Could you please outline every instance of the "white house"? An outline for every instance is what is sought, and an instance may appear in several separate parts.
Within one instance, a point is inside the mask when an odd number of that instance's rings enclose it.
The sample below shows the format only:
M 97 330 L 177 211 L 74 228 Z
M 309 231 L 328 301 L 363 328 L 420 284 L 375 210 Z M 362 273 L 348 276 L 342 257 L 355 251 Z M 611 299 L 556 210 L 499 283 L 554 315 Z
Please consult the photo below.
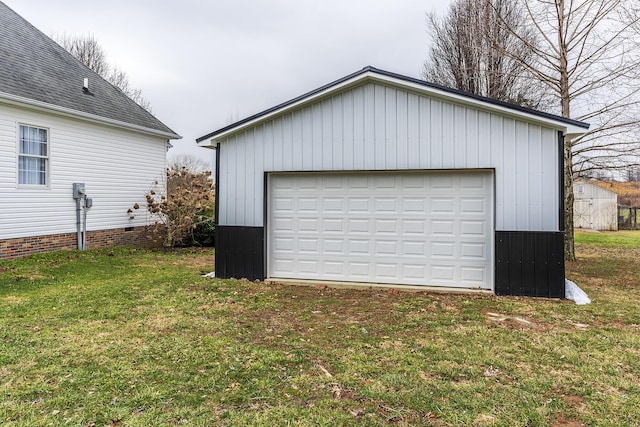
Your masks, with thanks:
M 582 179 L 574 181 L 574 228 L 591 229 L 601 231 L 618 231 L 618 195 L 614 192 L 587 180 Z
M 482 290 L 501 294 L 564 297 L 563 216 L 563 138 L 583 133 L 588 124 L 449 89 L 386 71 L 368 67 L 282 104 L 198 138 L 199 145 L 217 149 L 217 182 L 216 273 L 218 277 L 325 282 L 410 287 L 421 289 L 429 287 Z
M 126 211 L 136 203 L 143 206 L 145 193 L 155 181 L 163 177 L 168 140 L 181 137 L 106 81 L 79 62 L 61 47 L 6 6 L 0 1 L 0 219 L 0 258 L 11 258 L 37 252 L 76 248 L 85 241 L 88 247 L 128 244 L 144 244 L 147 220 L 143 214 L 132 220 Z M 84 192 L 74 199 L 74 184 L 84 184 Z M 85 195 L 92 200 L 92 207 L 83 208 Z M 86 210 L 86 237 L 83 224 Z

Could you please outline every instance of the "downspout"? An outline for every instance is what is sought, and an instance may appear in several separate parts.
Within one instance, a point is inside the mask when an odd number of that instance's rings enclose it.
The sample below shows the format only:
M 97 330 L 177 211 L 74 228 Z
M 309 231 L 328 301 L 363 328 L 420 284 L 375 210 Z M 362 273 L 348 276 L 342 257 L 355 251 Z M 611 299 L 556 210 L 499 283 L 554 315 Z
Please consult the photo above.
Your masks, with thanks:
M 83 243 L 82 230 L 81 214 L 81 210 L 83 206 L 83 200 L 86 196 L 85 184 L 76 182 L 77 183 L 73 183 L 73 187 L 72 196 L 76 202 L 76 222 L 77 244 L 77 249 L 81 251 L 84 247 Z
M 77 244 L 77 250 L 86 250 L 87 219 L 87 209 L 92 206 L 92 198 L 87 197 L 84 183 L 73 183 L 73 197 L 76 202 L 76 222 Z M 84 209 L 84 213 L 80 212 Z
M 78 250 L 82 250 L 83 246 L 82 238 L 81 221 L 81 200 L 80 198 L 76 198 L 76 219 L 77 241 L 77 248 Z
M 82 250 L 86 250 L 87 226 L 87 208 L 88 210 L 87 202 L 88 198 L 87 198 L 86 194 L 85 194 L 82 200 L 83 200 L 83 221 L 82 242 Z

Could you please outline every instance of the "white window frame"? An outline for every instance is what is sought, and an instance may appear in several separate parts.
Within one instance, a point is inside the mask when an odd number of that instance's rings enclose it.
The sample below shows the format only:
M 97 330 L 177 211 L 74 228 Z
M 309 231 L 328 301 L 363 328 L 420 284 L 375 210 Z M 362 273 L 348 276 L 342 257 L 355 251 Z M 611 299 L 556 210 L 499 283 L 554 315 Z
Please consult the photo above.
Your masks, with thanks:
M 25 188 L 49 188 L 50 150 L 50 128 L 22 123 L 18 123 L 17 130 L 17 143 L 16 182 L 18 187 Z M 21 182 L 21 173 L 20 162 L 21 158 L 43 159 L 44 163 L 44 183 L 25 183 Z M 45 132 L 45 155 L 32 153 L 22 153 L 22 128 L 29 129 L 33 129 Z

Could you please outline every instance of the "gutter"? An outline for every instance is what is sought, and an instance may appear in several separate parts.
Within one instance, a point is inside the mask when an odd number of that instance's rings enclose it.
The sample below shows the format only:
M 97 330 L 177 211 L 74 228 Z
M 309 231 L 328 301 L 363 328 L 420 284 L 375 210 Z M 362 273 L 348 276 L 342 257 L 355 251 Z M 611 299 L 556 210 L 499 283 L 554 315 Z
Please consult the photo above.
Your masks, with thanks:
M 173 132 L 168 132 L 142 126 L 100 116 L 71 109 L 11 94 L 0 92 L 0 101 L 4 101 L 8 104 L 20 107 L 28 107 L 36 111 L 49 112 L 53 112 L 64 117 L 79 118 L 91 122 L 110 126 L 133 131 L 149 135 L 162 137 L 169 139 L 181 139 L 183 137 Z

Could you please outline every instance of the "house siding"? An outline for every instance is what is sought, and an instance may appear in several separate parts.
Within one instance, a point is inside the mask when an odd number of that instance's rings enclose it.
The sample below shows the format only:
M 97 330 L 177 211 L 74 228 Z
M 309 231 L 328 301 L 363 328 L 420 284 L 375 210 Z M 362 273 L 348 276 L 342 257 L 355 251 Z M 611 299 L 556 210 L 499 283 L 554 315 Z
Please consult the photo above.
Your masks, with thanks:
M 264 227 L 264 172 L 303 171 L 441 170 L 446 169 L 494 169 L 496 182 L 496 230 L 525 231 L 559 231 L 557 214 L 559 207 L 557 131 L 504 116 L 413 93 L 409 91 L 377 83 L 367 83 L 275 118 L 226 139 L 219 154 L 223 165 L 220 178 L 225 184 L 218 189 L 220 208 L 218 224 L 226 226 Z
M 134 220 L 129 219 L 127 210 L 136 203 L 145 207 L 145 194 L 156 180 L 162 179 L 165 167 L 166 138 L 156 137 L 116 128 L 0 104 L 0 200 L 0 240 L 28 237 L 75 233 L 76 229 L 75 201 L 72 197 L 72 183 L 77 182 L 85 183 L 87 195 L 93 199 L 93 207 L 88 210 L 87 227 L 89 231 L 106 230 L 146 226 L 150 221 L 142 208 Z M 44 188 L 29 188 L 17 185 L 17 134 L 20 123 L 49 129 L 49 163 L 48 186 Z

